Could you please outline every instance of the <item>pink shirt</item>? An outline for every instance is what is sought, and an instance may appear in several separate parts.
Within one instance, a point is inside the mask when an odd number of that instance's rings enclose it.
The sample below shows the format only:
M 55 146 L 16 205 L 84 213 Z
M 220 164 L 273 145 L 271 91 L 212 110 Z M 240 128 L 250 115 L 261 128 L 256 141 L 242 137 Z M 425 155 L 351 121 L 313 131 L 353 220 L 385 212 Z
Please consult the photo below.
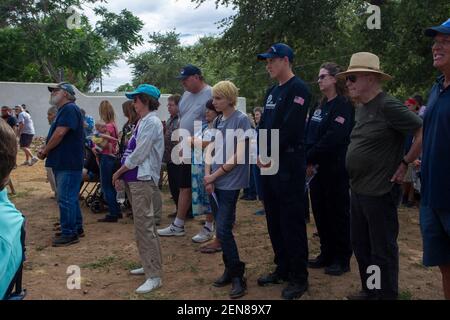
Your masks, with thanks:
M 108 144 L 103 150 L 100 154 L 111 155 L 117 155 L 118 141 L 108 140 Z M 118 131 L 116 126 L 114 122 L 113 122 L 106 124 L 107 132 L 107 134 L 113 137 L 118 139 Z

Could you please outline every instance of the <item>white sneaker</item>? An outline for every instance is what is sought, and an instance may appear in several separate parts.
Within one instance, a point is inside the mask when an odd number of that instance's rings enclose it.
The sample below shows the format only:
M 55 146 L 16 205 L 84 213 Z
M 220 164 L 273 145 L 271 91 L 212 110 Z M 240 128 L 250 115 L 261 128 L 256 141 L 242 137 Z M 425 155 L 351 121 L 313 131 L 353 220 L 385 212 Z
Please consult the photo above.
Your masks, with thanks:
M 145 283 L 138 288 L 135 292 L 139 294 L 145 294 L 150 292 L 162 286 L 162 283 L 161 278 L 157 277 L 158 278 L 153 278 L 147 279 Z
M 39 161 L 39 159 L 35 157 L 33 157 L 30 162 L 29 165 L 30 166 L 32 166 Z
M 23 166 L 27 166 L 31 165 L 31 162 L 29 161 L 25 161 L 20 165 Z
M 182 228 L 176 226 L 172 223 L 169 227 L 162 229 L 158 229 L 157 231 L 158 235 L 163 237 L 180 236 L 184 236 L 185 234 L 184 227 Z
M 132 275 L 145 275 L 144 269 L 143 268 L 139 268 L 137 269 L 131 270 L 130 273 Z
M 213 239 L 214 235 L 214 230 L 211 230 L 205 226 L 204 226 L 197 235 L 195 235 L 192 239 L 193 242 L 198 243 L 203 243 Z

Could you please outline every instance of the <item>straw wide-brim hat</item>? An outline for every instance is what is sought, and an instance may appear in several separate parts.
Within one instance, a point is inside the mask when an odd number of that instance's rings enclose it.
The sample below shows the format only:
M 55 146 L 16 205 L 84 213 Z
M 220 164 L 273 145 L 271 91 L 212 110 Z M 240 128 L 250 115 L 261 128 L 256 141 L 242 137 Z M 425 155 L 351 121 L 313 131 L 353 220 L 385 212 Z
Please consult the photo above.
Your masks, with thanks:
M 375 73 L 381 75 L 382 79 L 386 81 L 392 80 L 392 76 L 385 73 L 380 69 L 380 61 L 378 56 L 374 54 L 367 52 L 360 52 L 352 55 L 349 66 L 347 71 L 343 72 L 337 74 L 336 77 L 343 78 L 350 74 L 359 73 Z

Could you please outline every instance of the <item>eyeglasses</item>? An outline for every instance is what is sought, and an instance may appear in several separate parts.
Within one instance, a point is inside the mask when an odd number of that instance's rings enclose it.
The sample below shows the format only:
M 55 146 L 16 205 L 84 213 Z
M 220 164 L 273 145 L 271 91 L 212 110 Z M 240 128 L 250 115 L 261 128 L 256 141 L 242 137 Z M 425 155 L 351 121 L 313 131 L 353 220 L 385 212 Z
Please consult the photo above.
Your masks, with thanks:
M 357 80 L 358 79 L 356 75 L 350 75 L 346 77 L 346 82 L 351 81 L 349 82 L 355 83 Z
M 323 74 L 319 76 L 318 75 L 317 81 L 319 81 L 323 80 L 328 76 L 333 76 L 329 74 Z

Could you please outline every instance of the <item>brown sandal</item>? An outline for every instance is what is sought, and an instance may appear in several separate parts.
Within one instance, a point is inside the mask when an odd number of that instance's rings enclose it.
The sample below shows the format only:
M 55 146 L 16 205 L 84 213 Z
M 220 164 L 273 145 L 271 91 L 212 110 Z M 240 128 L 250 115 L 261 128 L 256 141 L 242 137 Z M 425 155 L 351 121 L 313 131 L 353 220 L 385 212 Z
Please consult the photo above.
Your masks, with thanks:
M 202 253 L 209 254 L 217 253 L 222 251 L 221 245 L 214 242 L 213 242 L 208 245 L 206 245 L 200 248 L 200 252 Z

